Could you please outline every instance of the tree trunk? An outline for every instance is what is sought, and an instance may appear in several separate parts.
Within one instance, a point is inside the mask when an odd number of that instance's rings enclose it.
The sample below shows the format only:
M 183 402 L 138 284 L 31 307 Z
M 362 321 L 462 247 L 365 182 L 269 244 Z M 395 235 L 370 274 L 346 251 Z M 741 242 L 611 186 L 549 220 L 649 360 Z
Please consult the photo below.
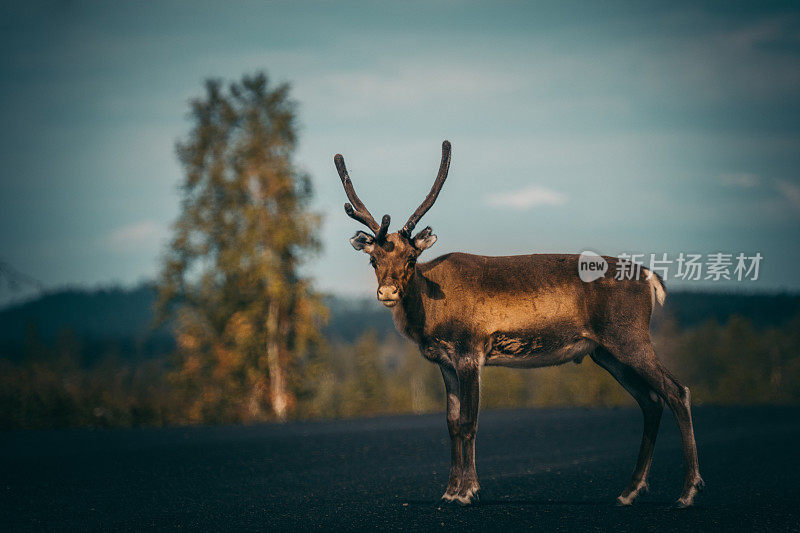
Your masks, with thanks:
M 286 381 L 285 370 L 282 365 L 280 359 L 280 347 L 278 326 L 279 320 L 278 302 L 272 301 L 269 306 L 267 320 L 267 355 L 270 384 L 270 393 L 271 403 L 276 416 L 281 421 L 285 421 L 287 416 L 288 400 L 288 395 L 286 389 Z

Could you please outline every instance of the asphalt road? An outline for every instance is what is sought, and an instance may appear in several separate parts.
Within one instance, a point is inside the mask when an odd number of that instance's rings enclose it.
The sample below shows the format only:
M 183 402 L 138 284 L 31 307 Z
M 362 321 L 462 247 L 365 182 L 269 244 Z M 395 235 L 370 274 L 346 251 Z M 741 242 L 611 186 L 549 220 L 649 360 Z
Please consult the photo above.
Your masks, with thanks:
M 628 480 L 638 448 L 642 419 L 637 409 L 576 409 L 489 411 L 481 413 L 478 437 L 478 473 L 483 487 L 481 504 L 468 509 L 439 504 L 446 481 L 449 455 L 443 415 L 431 415 L 243 427 L 122 430 L 77 430 L 0 433 L 0 530 L 139 530 L 148 528 L 206 530 L 248 529 L 273 530 L 321 529 L 488 530 L 501 529 L 671 531 L 800 530 L 800 497 L 798 459 L 800 436 L 800 409 L 781 407 L 695 408 L 695 421 L 702 474 L 707 484 L 694 509 L 676 510 L 669 508 L 681 490 L 682 468 L 678 434 L 670 414 L 665 412 L 650 481 L 651 490 L 629 508 L 614 507 L 615 497 Z

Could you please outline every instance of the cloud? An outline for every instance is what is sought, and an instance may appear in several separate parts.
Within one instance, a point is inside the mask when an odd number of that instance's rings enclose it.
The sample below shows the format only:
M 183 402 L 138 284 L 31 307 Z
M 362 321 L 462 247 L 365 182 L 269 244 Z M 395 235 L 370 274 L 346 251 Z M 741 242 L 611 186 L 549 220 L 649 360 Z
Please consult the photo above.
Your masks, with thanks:
M 762 180 L 758 175 L 746 173 L 733 173 L 729 174 L 722 174 L 718 177 L 725 185 L 746 188 L 750 188 L 760 184 Z
M 730 174 L 720 174 L 719 179 L 726 185 L 748 189 L 759 188 L 779 195 L 795 209 L 800 209 L 800 185 L 781 179 L 765 179 L 755 174 L 743 173 L 734 173 Z
M 775 179 L 774 182 L 774 188 L 796 209 L 800 209 L 800 186 L 794 183 L 779 179 Z
M 159 224 L 152 220 L 142 220 L 118 228 L 110 232 L 107 237 L 106 242 L 110 248 L 117 252 L 136 251 L 152 248 L 160 243 L 161 238 L 165 233 Z
M 564 204 L 568 198 L 563 193 L 541 186 L 532 185 L 515 191 L 488 194 L 485 198 L 487 204 L 494 207 L 507 208 L 517 210 L 526 210 L 536 206 L 547 205 L 555 206 Z

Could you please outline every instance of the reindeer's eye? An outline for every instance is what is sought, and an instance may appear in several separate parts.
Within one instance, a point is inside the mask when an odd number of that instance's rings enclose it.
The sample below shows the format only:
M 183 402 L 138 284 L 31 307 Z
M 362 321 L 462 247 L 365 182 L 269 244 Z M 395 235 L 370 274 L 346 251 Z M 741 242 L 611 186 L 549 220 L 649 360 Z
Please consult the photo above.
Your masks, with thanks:
M 377 264 L 375 259 L 373 258 L 375 257 L 370 257 L 370 263 L 373 268 L 377 268 Z

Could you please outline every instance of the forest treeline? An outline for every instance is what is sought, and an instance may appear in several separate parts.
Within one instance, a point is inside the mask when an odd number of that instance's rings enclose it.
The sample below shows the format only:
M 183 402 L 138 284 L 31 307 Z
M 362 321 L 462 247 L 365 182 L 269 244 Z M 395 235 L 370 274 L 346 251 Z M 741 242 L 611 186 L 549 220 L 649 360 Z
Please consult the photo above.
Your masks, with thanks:
M 104 329 L 92 319 L 91 307 L 102 316 L 104 301 L 118 305 L 126 299 L 118 291 L 50 296 L 51 306 L 40 301 L 0 313 L 6 325 L 27 317 L 21 336 L 2 331 L 0 361 L 0 428 L 117 427 L 239 423 L 255 421 L 247 413 L 247 390 L 227 389 L 225 401 L 197 402 L 208 394 L 189 387 L 181 377 L 172 343 L 163 330 L 149 330 L 146 310 L 139 307 L 153 302 L 152 288 L 126 291 L 134 303 L 125 308 L 131 318 L 126 331 L 121 323 L 113 327 L 114 336 L 98 336 Z M 657 351 L 670 370 L 692 387 L 694 402 L 715 404 L 800 403 L 800 299 L 790 296 L 671 293 L 666 309 L 657 313 L 652 332 Z M 345 301 L 329 298 L 330 318 L 323 331 L 325 340 L 293 364 L 288 383 L 296 402 L 291 411 L 291 418 L 329 418 L 440 411 L 445 404 L 439 370 L 421 357 L 415 346 L 394 333 L 389 313 L 370 301 Z M 582 364 L 530 370 L 486 368 L 481 403 L 484 407 L 610 406 L 633 404 L 625 391 L 603 370 L 586 357 Z M 38 330 L 34 316 L 46 317 L 48 323 L 66 323 L 69 317 L 83 317 L 76 325 L 58 330 Z M 698 306 L 713 307 L 719 318 L 700 320 L 691 315 Z M 122 322 L 125 316 L 106 314 L 109 322 Z M 87 306 L 81 314 L 81 301 Z

